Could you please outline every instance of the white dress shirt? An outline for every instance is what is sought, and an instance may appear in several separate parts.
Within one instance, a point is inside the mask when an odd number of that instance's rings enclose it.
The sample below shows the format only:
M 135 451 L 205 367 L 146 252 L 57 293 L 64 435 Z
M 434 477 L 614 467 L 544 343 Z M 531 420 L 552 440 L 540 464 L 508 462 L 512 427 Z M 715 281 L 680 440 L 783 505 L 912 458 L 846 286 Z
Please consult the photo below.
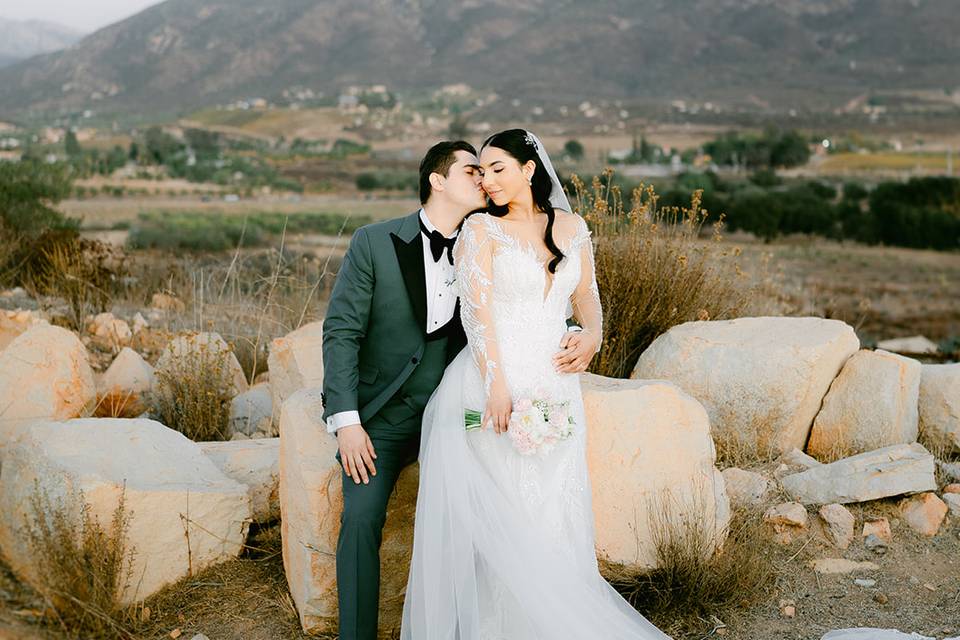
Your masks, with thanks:
M 429 237 L 421 230 L 427 303 L 427 322 L 426 331 L 430 333 L 442 327 L 453 318 L 457 297 L 454 285 L 455 277 L 454 265 L 451 265 L 445 250 L 438 261 L 434 261 L 430 248 Z M 330 416 L 327 421 L 327 430 L 331 433 L 344 426 L 360 423 L 358 410 L 351 410 L 337 413 Z M 421 207 L 419 215 L 428 231 L 432 231 L 436 228 Z M 446 237 L 454 238 L 458 235 L 456 230 Z

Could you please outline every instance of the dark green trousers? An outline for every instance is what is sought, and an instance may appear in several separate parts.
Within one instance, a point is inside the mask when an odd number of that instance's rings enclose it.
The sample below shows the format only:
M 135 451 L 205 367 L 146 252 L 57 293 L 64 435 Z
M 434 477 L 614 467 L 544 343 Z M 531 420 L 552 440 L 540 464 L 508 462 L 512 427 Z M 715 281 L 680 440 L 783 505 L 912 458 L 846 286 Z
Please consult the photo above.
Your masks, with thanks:
M 345 472 L 341 471 L 344 503 L 336 554 L 339 615 L 339 639 L 344 640 L 376 640 L 377 634 L 380 582 L 380 549 L 388 502 L 402 468 L 417 460 L 420 439 L 422 412 L 406 418 L 404 408 L 387 406 L 385 410 L 367 421 L 364 426 L 373 444 L 377 457 L 375 464 L 377 476 L 369 476 L 369 484 L 357 484 Z M 395 424 L 387 420 L 384 415 L 400 418 Z

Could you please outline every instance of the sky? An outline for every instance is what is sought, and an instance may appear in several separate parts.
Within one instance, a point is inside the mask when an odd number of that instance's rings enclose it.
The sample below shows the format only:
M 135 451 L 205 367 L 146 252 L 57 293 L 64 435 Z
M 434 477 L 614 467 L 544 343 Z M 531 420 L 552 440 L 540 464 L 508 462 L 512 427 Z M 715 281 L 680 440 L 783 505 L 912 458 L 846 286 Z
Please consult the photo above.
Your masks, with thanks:
M 0 4 L 0 17 L 15 20 L 39 19 L 59 23 L 86 32 L 91 32 L 97 29 L 130 16 L 153 4 L 157 4 L 162 0 L 30 0 L 26 2 L 13 0 L 2 0 Z

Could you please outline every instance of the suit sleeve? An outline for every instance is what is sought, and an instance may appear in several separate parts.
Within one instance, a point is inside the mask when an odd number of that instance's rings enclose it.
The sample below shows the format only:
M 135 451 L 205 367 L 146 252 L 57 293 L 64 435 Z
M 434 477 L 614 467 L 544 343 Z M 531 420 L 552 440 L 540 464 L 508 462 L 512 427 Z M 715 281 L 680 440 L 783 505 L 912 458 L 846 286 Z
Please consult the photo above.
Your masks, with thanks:
M 360 340 L 366 335 L 369 321 L 375 280 L 371 247 L 365 228 L 359 228 L 353 236 L 334 284 L 324 321 L 322 350 L 324 363 L 323 392 L 324 396 L 324 420 L 337 413 L 359 410 L 357 397 L 359 353 Z

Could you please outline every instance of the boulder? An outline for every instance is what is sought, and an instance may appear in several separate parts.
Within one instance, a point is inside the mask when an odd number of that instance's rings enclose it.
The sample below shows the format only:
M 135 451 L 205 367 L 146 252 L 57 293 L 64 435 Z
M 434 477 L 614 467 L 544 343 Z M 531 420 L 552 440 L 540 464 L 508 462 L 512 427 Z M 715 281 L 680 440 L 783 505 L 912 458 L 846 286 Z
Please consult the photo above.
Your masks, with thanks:
M 304 630 L 308 633 L 336 633 L 338 618 L 335 555 L 343 506 L 341 468 L 335 458 L 338 441 L 329 434 L 320 418 L 323 412 L 319 388 L 298 390 L 284 403 L 280 412 L 280 495 L 282 552 L 286 578 Z M 404 592 L 412 549 L 413 523 L 418 486 L 418 466 L 414 464 L 402 471 L 389 503 L 381 550 L 381 575 L 379 625 L 381 629 L 399 629 L 402 612 L 402 600 L 395 595 Z
M 762 504 L 770 489 L 770 481 L 761 474 L 740 469 L 735 466 L 722 470 L 727 493 L 733 506 L 742 507 L 750 507 Z
M 842 574 L 863 571 L 876 571 L 880 568 L 877 564 L 867 561 L 855 561 L 843 558 L 821 558 L 809 562 L 809 564 L 817 573 L 824 574 Z
M 960 451 L 960 363 L 952 364 L 922 364 L 919 394 L 919 428 L 925 439 L 943 446 L 946 453 Z
M 782 544 L 788 544 L 797 536 L 807 530 L 808 522 L 808 515 L 804 505 L 794 502 L 771 506 L 763 515 L 763 522 L 770 526 L 774 531 L 776 541 Z
M 161 354 L 156 365 L 157 371 L 169 368 L 177 369 L 177 360 L 189 357 L 201 351 L 207 351 L 210 357 L 217 357 L 221 355 L 226 359 L 226 365 L 232 386 L 231 395 L 237 395 L 246 391 L 248 387 L 245 375 L 234 353 L 228 344 L 219 334 L 211 332 L 200 332 L 181 335 L 170 341 Z
M 707 415 L 700 404 L 676 385 L 665 381 L 620 380 L 584 373 L 581 380 L 587 423 L 587 455 L 591 484 L 598 555 L 605 561 L 645 568 L 655 567 L 657 563 L 651 524 L 657 516 L 667 514 L 669 529 L 678 529 L 690 522 L 701 528 L 710 548 L 723 545 L 730 518 L 730 508 L 723 476 L 715 467 L 715 451 Z
M 179 299 L 171 295 L 163 293 L 156 293 L 152 295 L 151 308 L 159 311 L 181 313 L 185 311 L 185 304 Z
M 324 370 L 322 352 L 322 322 L 313 322 L 303 326 L 288 334 L 272 341 L 268 357 L 269 383 L 275 413 L 274 420 L 278 419 L 280 409 L 284 401 L 295 392 L 301 389 L 322 385 Z
M 903 499 L 899 505 L 902 518 L 912 529 L 923 536 L 932 537 L 936 535 L 948 511 L 947 504 L 931 491 Z
M 48 322 L 33 311 L 19 309 L 14 311 L 0 310 L 0 353 L 17 337 L 33 326 L 39 324 L 45 324 Z
M 19 442 L 8 451 L 0 476 L 0 549 L 14 571 L 32 585 L 38 582 L 37 566 L 22 529 L 34 515 L 31 499 L 36 487 L 49 496 L 54 506 L 62 502 L 70 517 L 79 523 L 80 497 L 88 504 L 91 514 L 107 529 L 122 493 L 129 518 L 127 549 L 133 549 L 132 578 L 121 596 L 124 603 L 139 602 L 166 585 L 240 553 L 249 523 L 250 505 L 246 487 L 224 475 L 203 453 L 198 445 L 154 420 L 138 419 L 89 418 L 57 422 L 38 422 L 28 426 Z
M 848 360 L 831 386 L 815 419 L 806 451 L 821 461 L 830 461 L 891 445 L 916 442 L 918 434 L 918 402 L 921 366 L 918 361 L 885 351 L 860 350 Z
M 949 514 L 954 517 L 960 517 L 960 493 L 945 493 L 942 497 L 943 502 L 945 503 L 949 510 Z
M 877 343 L 877 348 L 892 352 L 908 354 L 925 354 L 929 355 L 939 353 L 939 349 L 938 345 L 922 335 L 884 340 Z
M 834 503 L 820 507 L 818 514 L 825 525 L 825 533 L 832 544 L 840 549 L 848 548 L 854 537 L 855 518 L 845 506 Z
M 280 518 L 279 493 L 279 456 L 280 442 L 278 437 L 240 441 L 198 443 L 204 454 L 228 477 L 246 486 L 251 500 L 252 518 L 254 522 L 263 523 L 274 521 Z
M 867 517 L 864 522 L 861 537 L 866 538 L 871 535 L 874 535 L 883 541 L 888 542 L 892 541 L 892 532 L 890 527 L 889 520 L 885 517 Z
M 859 340 L 851 327 L 840 321 L 811 317 L 756 317 L 722 321 L 694 321 L 675 326 L 657 338 L 641 355 L 631 378 L 669 379 L 702 403 L 709 416 L 714 438 L 723 448 L 748 451 L 768 458 L 795 448 L 803 449 L 824 395 L 845 361 L 859 348 Z
M 231 433 L 242 433 L 249 437 L 259 434 L 274 436 L 272 424 L 272 403 L 270 386 L 265 383 L 261 383 L 236 396 L 231 400 L 230 415 L 230 425 Z
M 153 387 L 156 381 L 153 368 L 136 351 L 124 346 L 100 380 L 99 384 L 97 405 L 95 415 L 103 417 L 136 417 L 146 411 L 146 396 Z
M 0 460 L 7 445 L 15 440 L 24 427 L 34 421 L 61 420 L 89 414 L 93 410 L 96 399 L 96 388 L 86 349 L 75 334 L 61 327 L 40 323 L 34 325 L 16 338 L 0 354 Z
M 133 334 L 129 325 L 125 320 L 117 318 L 111 312 L 104 312 L 93 317 L 87 325 L 87 332 L 100 344 L 117 351 L 121 348 L 130 344 Z
M 796 500 L 805 504 L 852 503 L 905 494 L 936 490 L 937 485 L 934 474 L 935 465 L 933 456 L 919 443 L 894 445 L 864 453 L 783 477 L 781 483 L 785 491 Z

